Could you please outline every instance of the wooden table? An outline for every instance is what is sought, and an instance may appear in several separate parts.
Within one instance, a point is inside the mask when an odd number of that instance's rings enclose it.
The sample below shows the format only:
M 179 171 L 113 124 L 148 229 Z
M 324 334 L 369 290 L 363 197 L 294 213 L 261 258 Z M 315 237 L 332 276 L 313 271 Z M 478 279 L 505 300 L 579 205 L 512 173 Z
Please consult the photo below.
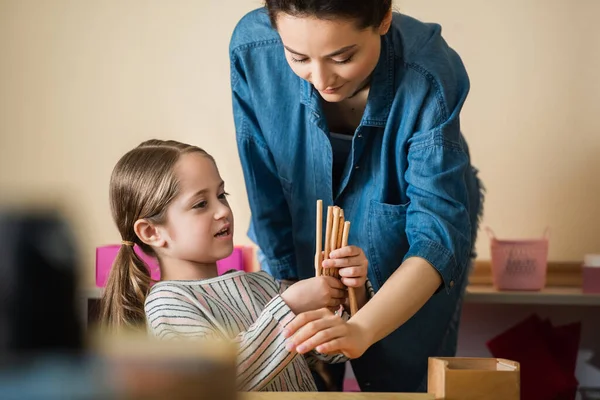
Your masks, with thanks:
M 253 392 L 251 393 L 241 393 L 239 397 L 242 400 L 434 400 L 433 394 L 417 393 L 350 393 L 328 392 Z

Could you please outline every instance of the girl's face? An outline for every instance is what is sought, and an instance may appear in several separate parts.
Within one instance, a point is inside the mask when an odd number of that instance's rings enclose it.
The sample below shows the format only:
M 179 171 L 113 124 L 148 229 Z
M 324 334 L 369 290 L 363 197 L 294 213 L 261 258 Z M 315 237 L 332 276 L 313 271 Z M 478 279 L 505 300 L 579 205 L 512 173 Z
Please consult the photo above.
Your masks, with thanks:
M 211 264 L 230 255 L 233 250 L 233 240 L 234 224 L 232 212 L 227 200 L 223 182 L 215 164 L 211 159 L 199 153 L 191 153 L 181 156 L 175 167 L 175 174 L 179 184 L 179 194 L 168 207 L 166 215 L 166 223 L 160 228 L 166 243 L 165 253 L 170 258 L 200 264 Z
M 319 92 L 324 100 L 330 102 L 339 102 L 352 96 L 366 84 L 379 59 L 381 43 L 380 36 L 387 32 L 391 19 L 391 12 L 384 20 L 379 28 L 370 27 L 362 30 L 357 29 L 355 21 L 342 19 L 325 20 L 314 17 L 296 17 L 281 12 L 277 17 L 277 28 L 284 45 L 286 57 L 291 68 L 297 75 L 311 83 Z

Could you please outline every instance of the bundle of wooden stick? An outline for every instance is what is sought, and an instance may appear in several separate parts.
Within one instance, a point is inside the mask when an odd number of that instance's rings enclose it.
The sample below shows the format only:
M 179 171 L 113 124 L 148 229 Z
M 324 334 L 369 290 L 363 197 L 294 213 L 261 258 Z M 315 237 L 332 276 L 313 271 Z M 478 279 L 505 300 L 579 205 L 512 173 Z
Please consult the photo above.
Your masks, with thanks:
M 316 243 L 315 264 L 316 276 L 331 276 L 340 279 L 339 268 L 322 268 L 322 261 L 329 258 L 329 254 L 334 250 L 347 246 L 350 227 L 350 221 L 345 221 L 343 209 L 337 206 L 328 206 L 326 224 L 324 253 L 323 250 L 322 231 L 323 211 L 322 200 L 317 200 L 316 231 Z M 354 315 L 358 310 L 356 297 L 354 288 L 350 287 L 348 290 L 348 295 L 350 303 L 351 315 Z

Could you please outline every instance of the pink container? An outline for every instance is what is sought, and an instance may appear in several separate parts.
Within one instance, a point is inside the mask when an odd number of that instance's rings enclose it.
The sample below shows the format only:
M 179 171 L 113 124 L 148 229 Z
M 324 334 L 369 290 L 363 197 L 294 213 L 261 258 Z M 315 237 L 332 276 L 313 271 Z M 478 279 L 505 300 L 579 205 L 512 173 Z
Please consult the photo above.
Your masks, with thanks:
M 491 264 L 493 283 L 495 288 L 499 290 L 540 290 L 545 287 L 546 281 L 549 231 L 547 228 L 543 237 L 539 239 L 519 240 L 503 240 L 497 239 L 494 233 L 491 229 L 486 227 L 486 231 L 490 237 L 491 245 Z
M 600 294 L 600 254 L 590 254 L 585 256 L 584 260 L 584 264 L 582 270 L 582 289 L 583 293 L 590 294 Z
M 115 258 L 121 246 L 119 245 L 109 245 L 96 248 L 96 285 L 99 287 L 105 287 L 106 283 Z M 253 252 L 252 247 L 246 246 L 236 246 L 230 256 L 217 262 L 218 273 L 221 274 L 230 270 L 247 270 L 251 267 L 250 260 L 252 260 Z M 134 248 L 135 251 L 146 264 L 149 268 L 151 273 L 151 278 L 156 281 L 160 280 L 160 270 L 156 259 L 148 256 L 142 252 L 137 245 Z

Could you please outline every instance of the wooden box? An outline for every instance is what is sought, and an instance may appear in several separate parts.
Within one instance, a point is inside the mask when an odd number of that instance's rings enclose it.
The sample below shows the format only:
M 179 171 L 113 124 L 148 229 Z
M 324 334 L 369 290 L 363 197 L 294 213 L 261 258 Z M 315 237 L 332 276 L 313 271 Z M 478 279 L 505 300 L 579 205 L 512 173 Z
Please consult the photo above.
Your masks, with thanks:
M 518 362 L 503 359 L 491 358 L 429 358 L 428 367 L 428 393 L 433 394 L 435 399 L 456 400 L 477 400 L 481 399 L 492 400 L 520 400 L 520 366 Z

